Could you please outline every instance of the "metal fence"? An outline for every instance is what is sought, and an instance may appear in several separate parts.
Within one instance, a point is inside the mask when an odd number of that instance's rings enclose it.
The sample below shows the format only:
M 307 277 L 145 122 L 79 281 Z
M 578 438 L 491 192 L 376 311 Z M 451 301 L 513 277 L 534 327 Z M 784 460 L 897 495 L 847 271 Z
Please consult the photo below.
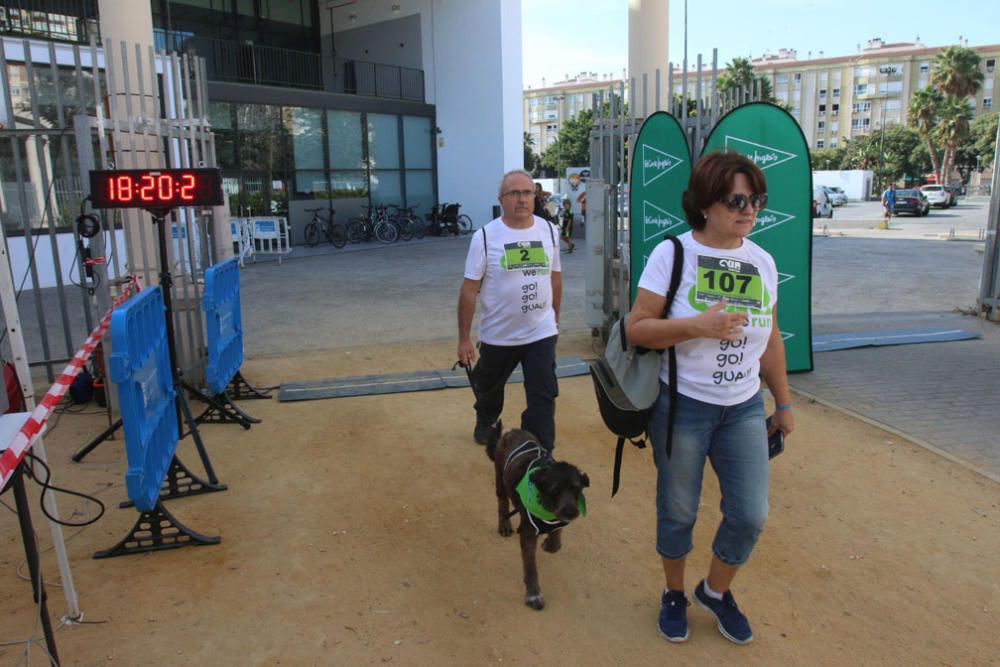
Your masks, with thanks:
M 364 61 L 335 59 L 335 65 L 342 69 L 344 80 L 344 92 L 378 97 L 425 102 L 424 70 Z
M 645 75 L 639 80 L 630 79 L 627 101 L 624 81 L 592 97 L 594 121 L 590 136 L 591 178 L 603 183 L 604 236 L 601 245 L 603 270 L 601 277 L 590 277 L 587 293 L 600 295 L 601 307 L 588 311 L 602 314 L 599 322 L 592 318 L 587 323 L 605 336 L 609 327 L 629 306 L 628 243 L 629 237 L 628 194 L 630 150 L 646 117 L 661 107 L 677 119 L 687 139 L 692 160 L 699 159 L 706 139 L 722 115 L 740 105 L 760 100 L 763 92 L 759 85 L 720 92 L 717 87 L 719 71 L 717 50 L 713 50 L 710 68 L 703 68 L 702 55 L 697 56 L 695 74 L 689 87 L 691 76 L 675 78 L 673 63 L 668 64 L 666 78 L 657 69 L 652 78 Z M 685 60 L 682 71 L 689 70 Z M 680 94 L 673 92 L 679 84 Z
M 0 5 L 0 34 L 12 34 L 85 44 L 90 42 L 91 38 L 100 41 L 100 34 L 98 10 L 98 0 L 1 0 Z
M 186 167 L 215 165 L 214 142 L 208 128 L 204 60 L 183 55 L 155 53 L 153 48 L 106 44 L 99 49 L 94 39 L 86 46 L 0 37 L 0 217 L 3 221 L 31 366 L 42 366 L 51 382 L 109 306 L 119 285 L 134 273 L 144 285 L 157 284 L 159 271 L 153 228 L 146 213 L 130 209 L 102 215 L 102 232 L 89 241 L 93 256 L 106 258 L 107 264 L 94 267 L 95 278 L 87 277 L 81 253 L 83 243 L 73 224 L 89 191 L 88 172 L 94 168 Z M 204 374 L 204 338 L 200 302 L 200 281 L 204 270 L 214 259 L 208 236 L 215 223 L 200 211 L 180 208 L 171 220 L 176 240 L 168 250 L 174 281 L 175 328 L 178 333 L 178 363 L 191 380 L 197 383 Z
M 208 80 L 315 89 L 322 89 L 321 62 L 320 55 L 315 53 L 198 36 L 191 33 L 156 29 L 154 33 L 155 47 L 160 51 L 174 51 L 205 58 Z

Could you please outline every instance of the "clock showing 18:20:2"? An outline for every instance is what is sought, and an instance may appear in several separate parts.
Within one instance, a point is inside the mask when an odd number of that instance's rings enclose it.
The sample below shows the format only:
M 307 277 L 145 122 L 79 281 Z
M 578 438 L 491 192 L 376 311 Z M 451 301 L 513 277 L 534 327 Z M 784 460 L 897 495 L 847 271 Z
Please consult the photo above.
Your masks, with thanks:
M 216 169 L 135 169 L 131 170 L 91 170 L 90 175 L 91 205 L 97 209 L 117 208 L 168 209 L 185 206 L 214 206 L 223 204 L 220 170 Z

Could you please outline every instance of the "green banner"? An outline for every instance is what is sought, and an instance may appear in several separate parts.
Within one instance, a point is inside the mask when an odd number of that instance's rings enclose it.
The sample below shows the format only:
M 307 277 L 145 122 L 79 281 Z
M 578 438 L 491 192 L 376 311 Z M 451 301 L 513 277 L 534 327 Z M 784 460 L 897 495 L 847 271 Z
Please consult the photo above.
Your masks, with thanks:
M 812 191 L 810 158 L 807 144 L 799 126 L 792 116 L 779 107 L 766 103 L 751 103 L 737 108 L 722 118 L 710 134 L 703 152 L 721 149 L 736 151 L 749 157 L 762 169 L 767 182 L 768 206 L 758 214 L 755 227 L 749 237 L 773 256 L 777 266 L 779 286 L 779 322 L 786 349 L 786 357 L 789 371 L 813 370 L 811 336 L 811 252 L 812 230 L 811 213 Z
M 630 255 L 630 302 L 634 302 L 638 281 L 652 251 L 667 233 L 678 235 L 689 230 L 681 205 L 681 196 L 687 186 L 691 171 L 691 160 L 684 134 L 675 118 L 666 112 L 658 111 L 644 121 L 634 145 L 629 185 Z

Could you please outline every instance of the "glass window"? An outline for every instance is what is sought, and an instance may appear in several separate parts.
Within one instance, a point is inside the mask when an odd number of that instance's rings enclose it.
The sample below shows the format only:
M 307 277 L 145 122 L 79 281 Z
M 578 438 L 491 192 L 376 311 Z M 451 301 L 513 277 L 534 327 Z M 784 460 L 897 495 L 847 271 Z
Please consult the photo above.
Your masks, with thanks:
M 776 85 L 784 85 L 788 83 L 788 74 L 786 73 L 776 75 Z
M 829 146 L 832 148 L 836 148 L 838 144 L 837 139 L 835 138 L 831 138 Z
M 986 62 L 986 69 L 987 73 L 992 73 L 995 69 L 996 59 L 987 59 Z
M 292 150 L 292 162 L 295 170 L 312 169 L 325 170 L 323 139 L 322 114 L 321 110 L 295 107 L 285 108 L 285 122 L 286 128 L 291 138 Z
M 331 171 L 329 180 L 330 184 L 330 198 L 334 199 L 353 198 L 363 198 L 368 196 L 368 185 L 367 180 L 363 171 Z
M 840 94 L 840 88 L 834 88 L 832 91 L 832 97 L 835 98 L 839 98 Z
M 209 107 L 209 119 L 214 137 L 217 165 L 223 169 L 233 169 L 237 167 L 235 147 L 236 141 L 236 132 L 234 126 L 232 104 L 224 102 L 210 102 Z
M 433 184 L 433 173 L 429 170 L 420 170 L 416 171 L 407 171 L 405 175 L 407 198 L 406 206 L 416 206 L 415 213 L 419 216 L 430 212 L 435 200 L 435 196 Z
M 824 140 L 822 139 L 817 139 L 816 144 L 816 148 L 820 149 L 824 148 Z
M 983 108 L 984 110 L 988 110 L 992 109 L 992 98 L 983 98 L 983 103 L 982 101 Z
M 433 140 L 431 134 L 431 119 L 426 117 L 403 116 L 405 166 L 409 169 L 418 168 L 432 169 L 432 152 Z
M 929 62 L 922 62 L 919 66 L 919 71 L 921 74 L 925 74 L 929 73 L 930 66 Z
M 367 114 L 369 161 L 370 167 L 374 169 L 399 169 L 399 155 L 398 119 L 397 115 Z M 373 182 L 372 190 L 374 194 L 375 187 Z
M 371 197 L 373 204 L 400 204 L 402 201 L 401 180 L 399 171 L 380 171 L 371 173 Z
M 236 123 L 238 130 L 238 148 L 241 170 L 269 170 L 280 171 L 284 169 L 285 146 L 280 107 L 268 105 L 236 104 Z
M 339 111 L 327 111 L 327 133 L 329 153 L 329 164 L 331 169 L 348 169 L 355 170 L 363 168 L 363 140 L 361 118 L 361 114 L 357 112 Z

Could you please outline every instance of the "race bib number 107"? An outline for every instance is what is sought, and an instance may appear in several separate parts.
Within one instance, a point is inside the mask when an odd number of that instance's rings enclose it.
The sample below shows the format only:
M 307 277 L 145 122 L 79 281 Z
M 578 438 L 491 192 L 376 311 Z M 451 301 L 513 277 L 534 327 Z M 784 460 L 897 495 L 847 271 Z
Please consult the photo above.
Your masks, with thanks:
M 698 255 L 698 261 L 696 283 L 696 300 L 703 303 L 715 303 L 726 297 L 730 305 L 759 309 L 763 306 L 763 283 L 757 267 L 749 262 L 735 259 Z

